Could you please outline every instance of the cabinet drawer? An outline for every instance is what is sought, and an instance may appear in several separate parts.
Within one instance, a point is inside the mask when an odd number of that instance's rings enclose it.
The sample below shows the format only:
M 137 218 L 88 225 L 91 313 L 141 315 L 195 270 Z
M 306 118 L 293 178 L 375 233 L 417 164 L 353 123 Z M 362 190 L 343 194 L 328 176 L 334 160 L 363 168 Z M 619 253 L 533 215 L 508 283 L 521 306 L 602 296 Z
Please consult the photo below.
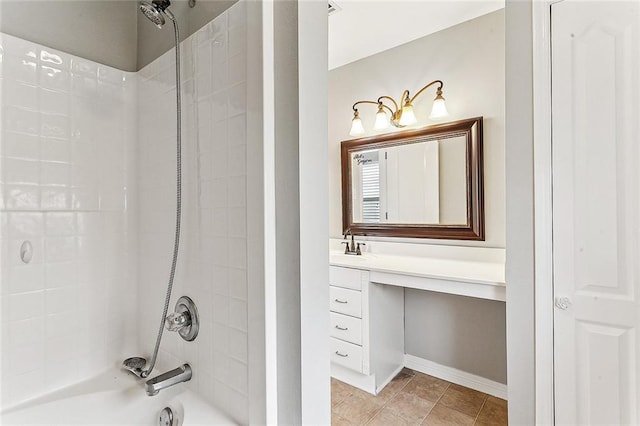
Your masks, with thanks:
M 363 271 L 355 269 L 345 268 L 333 266 L 330 266 L 329 277 L 329 284 L 332 286 L 354 289 L 355 290 L 361 290 L 362 275 Z
M 359 291 L 330 286 L 330 310 L 334 312 L 340 313 L 351 316 L 361 318 L 361 292 Z
M 335 363 L 356 371 L 358 372 L 362 372 L 362 347 L 334 338 L 330 338 L 330 346 L 331 352 L 330 357 L 331 361 Z
M 362 345 L 361 319 L 337 313 L 331 312 L 330 315 L 330 336 L 352 343 L 359 345 Z

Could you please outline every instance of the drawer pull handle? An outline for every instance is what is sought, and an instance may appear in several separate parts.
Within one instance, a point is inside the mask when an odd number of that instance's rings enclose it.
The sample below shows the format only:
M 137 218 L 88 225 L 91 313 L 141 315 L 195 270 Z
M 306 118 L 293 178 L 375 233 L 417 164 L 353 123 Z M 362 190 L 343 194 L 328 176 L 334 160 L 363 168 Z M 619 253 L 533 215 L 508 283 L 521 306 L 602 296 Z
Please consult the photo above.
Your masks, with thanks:
M 335 354 L 341 357 L 348 357 L 348 354 L 343 354 L 338 351 L 335 351 Z
M 348 329 L 348 327 L 345 327 L 345 328 L 338 326 L 340 325 L 335 325 L 335 328 L 342 331 L 347 331 Z
M 349 302 L 345 300 L 341 300 L 337 298 L 333 300 L 335 301 L 335 302 L 343 304 L 347 304 Z

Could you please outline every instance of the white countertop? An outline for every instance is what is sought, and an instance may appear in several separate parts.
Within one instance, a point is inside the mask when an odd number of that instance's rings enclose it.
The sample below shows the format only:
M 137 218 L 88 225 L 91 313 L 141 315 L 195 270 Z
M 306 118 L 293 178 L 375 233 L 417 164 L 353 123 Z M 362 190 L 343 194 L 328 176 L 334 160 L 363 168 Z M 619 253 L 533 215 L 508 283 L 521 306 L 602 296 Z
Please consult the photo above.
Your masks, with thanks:
M 352 255 L 345 255 L 342 251 L 331 250 L 330 255 L 330 265 L 367 270 L 371 272 L 371 281 L 383 284 L 394 285 L 405 287 L 502 301 L 506 300 L 505 273 L 505 266 L 503 262 L 479 261 L 464 259 L 458 260 L 429 257 L 374 253 L 364 253 L 360 256 Z
M 504 264 L 498 263 L 481 262 L 404 256 L 385 254 L 376 254 L 366 253 L 360 256 L 348 255 L 333 250 L 330 254 L 330 265 L 366 269 L 372 271 L 384 272 L 430 278 L 458 281 L 488 285 L 505 286 Z

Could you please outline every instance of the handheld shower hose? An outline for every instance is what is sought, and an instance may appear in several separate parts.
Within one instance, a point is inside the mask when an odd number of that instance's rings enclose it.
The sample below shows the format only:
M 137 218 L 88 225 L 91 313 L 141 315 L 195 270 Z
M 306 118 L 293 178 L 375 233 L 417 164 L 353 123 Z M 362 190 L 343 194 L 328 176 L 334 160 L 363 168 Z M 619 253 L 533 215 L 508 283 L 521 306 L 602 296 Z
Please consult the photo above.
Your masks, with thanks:
M 167 8 L 170 2 L 166 0 L 152 3 L 140 2 L 140 10 L 160 29 L 165 22 L 163 13 L 173 22 L 175 42 L 176 80 L 176 109 L 177 113 L 176 120 L 177 129 L 176 146 L 176 215 L 175 232 L 173 254 L 163 311 L 152 357 L 148 364 L 145 358 L 139 357 L 126 358 L 123 363 L 123 367 L 139 377 L 147 378 L 155 366 L 164 328 L 164 323 L 167 316 L 175 275 L 180 242 L 182 202 L 182 182 L 181 123 L 181 89 L 180 66 L 180 41 L 178 25 L 175 16 Z

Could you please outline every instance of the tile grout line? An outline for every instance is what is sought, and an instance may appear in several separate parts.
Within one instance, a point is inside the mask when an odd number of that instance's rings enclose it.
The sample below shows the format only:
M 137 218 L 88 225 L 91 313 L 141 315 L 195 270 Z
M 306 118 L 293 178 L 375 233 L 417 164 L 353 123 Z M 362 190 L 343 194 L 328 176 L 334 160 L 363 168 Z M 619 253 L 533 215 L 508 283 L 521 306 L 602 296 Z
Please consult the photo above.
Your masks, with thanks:
M 365 426 L 371 423 L 374 419 L 387 405 L 390 401 L 394 398 L 416 377 L 414 373 L 406 384 L 395 393 L 386 401 L 383 404 L 379 409 L 364 425 Z M 404 421 L 405 419 L 401 417 Z
M 480 409 L 475 417 L 474 422 L 474 426 L 477 422 L 477 420 L 485 405 L 487 400 L 488 400 L 488 395 L 485 395 L 485 397 L 482 405 Z
M 447 385 L 442 393 L 437 400 L 436 400 L 431 408 L 425 417 L 422 421 L 421 424 L 424 423 L 424 422 L 431 413 L 436 406 L 440 401 L 446 392 L 449 388 L 451 384 L 451 383 L 447 381 Z

